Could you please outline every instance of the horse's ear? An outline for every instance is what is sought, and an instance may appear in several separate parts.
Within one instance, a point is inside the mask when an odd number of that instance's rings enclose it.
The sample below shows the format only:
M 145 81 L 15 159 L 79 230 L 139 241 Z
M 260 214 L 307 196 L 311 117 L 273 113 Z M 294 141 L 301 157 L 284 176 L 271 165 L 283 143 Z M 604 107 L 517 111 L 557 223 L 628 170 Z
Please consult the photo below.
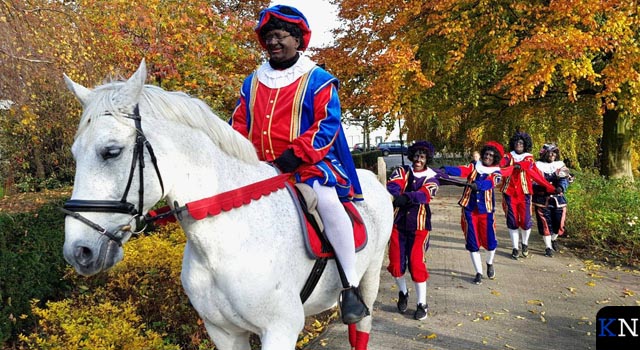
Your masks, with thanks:
M 76 97 L 83 106 L 86 106 L 89 100 L 89 96 L 91 92 L 91 90 L 81 85 L 76 83 L 72 80 L 65 74 L 63 72 L 65 82 L 68 88 Z
M 122 89 L 120 90 L 115 98 L 115 103 L 122 106 L 133 106 L 138 103 L 139 97 L 145 84 L 147 73 L 146 66 L 144 58 L 135 73 L 128 79 Z

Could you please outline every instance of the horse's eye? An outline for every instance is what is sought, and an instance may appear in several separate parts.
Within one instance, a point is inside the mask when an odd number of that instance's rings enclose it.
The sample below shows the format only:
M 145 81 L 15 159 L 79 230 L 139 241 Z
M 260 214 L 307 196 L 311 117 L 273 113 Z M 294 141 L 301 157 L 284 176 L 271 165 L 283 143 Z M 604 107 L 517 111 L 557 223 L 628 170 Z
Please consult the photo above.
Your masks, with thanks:
M 110 146 L 103 148 L 101 152 L 100 153 L 101 157 L 105 160 L 118 157 L 122 151 L 122 147 L 113 146 Z

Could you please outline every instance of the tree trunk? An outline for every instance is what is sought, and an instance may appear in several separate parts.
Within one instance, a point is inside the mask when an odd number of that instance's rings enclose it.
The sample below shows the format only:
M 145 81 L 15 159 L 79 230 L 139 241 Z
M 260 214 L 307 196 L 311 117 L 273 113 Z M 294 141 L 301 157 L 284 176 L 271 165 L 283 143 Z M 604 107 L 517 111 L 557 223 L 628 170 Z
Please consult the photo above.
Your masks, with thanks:
M 602 154 L 600 173 L 604 176 L 610 178 L 625 178 L 633 181 L 631 161 L 631 117 L 622 117 L 618 111 L 607 109 L 604 114 L 603 121 Z
M 42 157 L 42 153 L 40 149 L 40 145 L 36 145 L 34 148 L 34 155 L 33 162 L 35 163 L 36 173 L 36 179 L 43 181 L 45 180 L 46 176 L 45 168 Z M 40 190 L 40 188 L 37 189 Z

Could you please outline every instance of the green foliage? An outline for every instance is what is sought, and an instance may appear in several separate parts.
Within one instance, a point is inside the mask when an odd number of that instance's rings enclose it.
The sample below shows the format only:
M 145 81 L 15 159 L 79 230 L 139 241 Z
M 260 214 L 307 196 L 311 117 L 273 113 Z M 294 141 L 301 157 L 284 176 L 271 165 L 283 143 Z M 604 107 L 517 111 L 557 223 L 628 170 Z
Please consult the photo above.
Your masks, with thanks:
M 640 184 L 618 179 L 606 179 L 590 172 L 577 173 L 576 179 L 567 192 L 568 203 L 567 232 L 571 238 L 567 243 L 584 247 L 596 253 L 605 253 L 611 263 L 632 265 L 640 262 Z
M 123 261 L 110 270 L 90 278 L 82 277 L 71 271 L 66 278 L 74 287 L 68 302 L 79 308 L 78 312 L 88 312 L 87 308 L 101 308 L 104 303 L 125 310 L 131 310 L 132 318 L 129 328 L 142 332 L 143 327 L 152 333 L 139 334 L 147 342 L 155 339 L 155 334 L 160 334 L 166 343 L 177 344 L 183 349 L 198 349 L 207 345 L 209 341 L 202 323 L 183 290 L 180 279 L 182 256 L 186 239 L 183 231 L 177 223 L 160 227 L 151 235 L 146 235 L 130 241 L 124 246 L 125 254 Z M 72 308 L 61 308 L 60 314 L 47 320 L 51 328 L 65 330 L 69 328 L 65 325 L 71 318 L 69 312 L 77 312 Z M 110 314 L 94 314 L 94 322 L 108 325 Z M 120 349 L 117 337 L 105 336 L 105 344 Z M 73 349 L 79 346 L 69 333 L 61 336 L 68 341 L 66 345 Z M 97 329 L 86 331 L 101 332 Z M 24 339 L 32 339 L 33 334 Z M 55 333 L 46 335 L 52 338 Z M 128 347 L 135 350 L 139 347 Z
M 47 303 L 46 308 L 41 308 L 34 304 L 34 314 L 40 318 L 36 331 L 27 336 L 20 335 L 22 343 L 19 349 L 51 349 L 80 350 L 125 349 L 158 350 L 179 350 L 179 346 L 165 344 L 160 334 L 146 328 L 142 318 L 137 314 L 134 306 L 130 303 L 115 304 L 108 301 L 98 303 L 94 298 L 85 296 L 74 300 L 68 300 Z
M 0 212 L 0 343 L 4 343 L 15 338 L 18 331 L 33 323 L 30 308 L 30 299 L 36 299 L 44 301 L 58 297 L 68 289 L 67 282 L 62 280 L 65 263 L 62 255 L 63 235 L 63 216 L 57 209 L 61 202 L 54 202 L 43 207 L 35 213 L 27 213 L 11 215 Z

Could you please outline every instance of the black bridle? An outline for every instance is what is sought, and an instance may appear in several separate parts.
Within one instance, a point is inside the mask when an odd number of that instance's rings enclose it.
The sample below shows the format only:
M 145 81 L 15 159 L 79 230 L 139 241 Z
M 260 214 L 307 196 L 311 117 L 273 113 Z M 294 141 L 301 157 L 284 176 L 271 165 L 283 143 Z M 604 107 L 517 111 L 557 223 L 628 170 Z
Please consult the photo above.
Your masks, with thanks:
M 134 120 L 136 131 L 136 138 L 128 180 L 126 187 L 120 201 L 110 200 L 94 200 L 72 199 L 65 202 L 61 210 L 65 214 L 73 217 L 91 227 L 118 244 L 122 245 L 123 236 L 117 233 L 124 231 L 130 231 L 130 225 L 123 225 L 114 232 L 107 230 L 96 223 L 79 214 L 79 212 L 94 212 L 130 214 L 134 217 L 138 226 L 147 222 L 142 216 L 144 200 L 144 184 L 143 169 L 145 168 L 144 155 L 144 150 L 146 147 L 158 178 L 162 191 L 162 198 L 164 195 L 164 186 L 153 149 L 142 131 L 141 118 L 138 105 L 136 105 L 132 114 L 128 114 L 124 117 Z M 133 181 L 134 173 L 137 164 L 139 171 L 138 209 L 134 205 L 126 200 Z M 143 227 L 140 231 L 144 231 Z

